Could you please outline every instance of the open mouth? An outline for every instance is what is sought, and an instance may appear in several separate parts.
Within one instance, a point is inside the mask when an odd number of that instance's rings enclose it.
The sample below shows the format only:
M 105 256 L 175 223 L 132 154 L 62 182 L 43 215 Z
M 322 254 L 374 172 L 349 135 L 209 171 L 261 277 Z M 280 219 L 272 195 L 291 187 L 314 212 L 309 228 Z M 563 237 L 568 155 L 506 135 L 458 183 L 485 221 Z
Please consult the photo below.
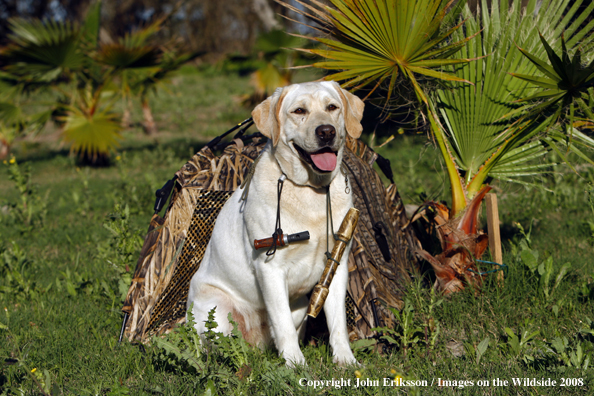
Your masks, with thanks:
M 296 144 L 293 143 L 295 147 L 299 153 L 303 161 L 309 164 L 317 171 L 321 173 L 331 172 L 336 168 L 337 162 L 337 152 L 333 151 L 330 147 L 326 147 L 319 150 L 313 153 L 309 153 Z

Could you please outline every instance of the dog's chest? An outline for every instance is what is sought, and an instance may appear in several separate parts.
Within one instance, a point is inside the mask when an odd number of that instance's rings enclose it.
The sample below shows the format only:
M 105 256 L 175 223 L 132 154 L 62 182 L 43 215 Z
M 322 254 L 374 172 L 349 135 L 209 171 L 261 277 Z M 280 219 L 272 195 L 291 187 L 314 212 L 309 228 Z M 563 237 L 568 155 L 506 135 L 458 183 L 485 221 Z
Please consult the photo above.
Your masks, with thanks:
M 308 257 L 307 260 L 299 260 L 287 262 L 288 266 L 287 277 L 287 282 L 289 297 L 292 300 L 296 299 L 310 292 L 313 288 L 315 284 L 319 281 L 325 266 L 325 262 L 323 253 L 313 257 Z
M 334 242 L 331 231 L 326 225 L 329 218 L 326 209 L 326 197 L 318 194 L 317 199 L 306 200 L 310 205 L 302 205 L 293 207 L 294 210 L 287 210 L 286 221 L 282 224 L 284 232 L 289 233 L 308 231 L 311 238 L 307 241 L 300 242 L 278 249 L 283 257 L 281 266 L 285 266 L 289 296 L 291 300 L 298 298 L 310 292 L 320 279 L 326 264 L 325 251 L 332 250 Z M 342 210 L 333 209 L 338 218 L 333 222 L 340 224 Z M 337 225 L 334 225 L 336 231 Z
M 333 249 L 334 241 L 330 227 L 330 213 L 327 207 L 327 199 L 331 197 L 331 209 L 334 231 L 337 231 L 347 211 L 352 205 L 352 196 L 346 192 L 346 186 L 343 178 L 337 178 L 332 181 L 329 197 L 325 188 L 316 189 L 295 184 L 288 179 L 284 183 L 280 197 L 280 213 L 281 227 L 284 234 L 290 234 L 308 231 L 311 239 L 278 248 L 274 256 L 267 259 L 262 251 L 254 264 L 264 268 L 270 266 L 282 269 L 285 274 L 287 290 L 290 299 L 294 300 L 310 292 L 320 279 L 326 264 L 325 252 Z M 262 171 L 263 167 L 255 172 L 252 191 L 244 213 L 244 223 L 249 235 L 254 237 L 249 240 L 261 238 L 274 232 L 275 223 L 279 201 L 277 186 L 276 173 L 267 174 Z M 265 156 L 259 165 L 266 165 Z

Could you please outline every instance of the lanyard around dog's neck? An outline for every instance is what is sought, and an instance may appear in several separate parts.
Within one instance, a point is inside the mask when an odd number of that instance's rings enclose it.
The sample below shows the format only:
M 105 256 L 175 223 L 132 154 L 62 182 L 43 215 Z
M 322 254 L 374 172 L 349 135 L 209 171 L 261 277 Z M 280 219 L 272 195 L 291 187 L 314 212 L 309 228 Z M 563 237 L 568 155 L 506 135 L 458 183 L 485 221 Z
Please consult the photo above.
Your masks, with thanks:
M 277 246 L 277 241 L 279 236 L 283 235 L 283 231 L 281 227 L 280 206 L 281 196 L 284 182 L 286 179 L 286 175 L 282 174 L 278 180 L 277 189 L 277 209 L 275 225 L 275 230 L 272 236 L 272 245 L 266 253 L 267 256 L 271 256 L 275 254 Z M 332 259 L 329 247 L 329 240 L 328 235 L 330 232 L 335 241 L 338 238 L 334 232 L 331 203 L 330 190 L 329 184 L 326 188 L 326 242 L 327 248 L 325 254 L 328 259 Z
M 283 172 L 278 180 L 277 189 L 277 210 L 275 224 L 275 230 L 270 239 L 264 240 L 255 240 L 254 243 L 257 250 L 260 246 L 264 247 L 267 245 L 260 244 L 263 241 L 270 241 L 271 243 L 266 255 L 268 256 L 272 256 L 276 253 L 276 249 L 279 244 L 282 246 L 287 243 L 279 242 L 283 236 L 283 231 L 281 226 L 280 209 L 280 203 L 284 181 L 286 180 L 286 176 Z M 337 236 L 334 232 L 333 223 L 330 192 L 330 184 L 326 188 L 326 239 L 327 249 L 325 254 L 327 258 L 331 259 L 331 254 L 329 250 L 329 240 L 328 235 L 330 232 L 334 239 L 337 240 Z M 302 240 L 309 239 L 309 232 L 305 231 L 301 233 L 293 234 L 299 238 L 294 240 Z M 350 189 L 348 186 L 348 179 L 346 171 L 342 168 L 341 170 L 345 176 L 345 193 L 350 194 Z M 290 240 L 292 236 L 288 236 L 289 240 Z
M 275 226 L 275 230 L 272 236 L 272 245 L 266 253 L 267 256 L 271 256 L 275 254 L 277 246 L 277 241 L 279 236 L 283 235 L 283 231 L 281 225 L 280 208 L 281 196 L 284 182 L 287 176 L 283 173 L 278 179 L 277 190 L 277 208 Z M 330 192 L 330 188 L 329 184 L 326 188 L 326 241 L 327 243 L 326 256 L 330 258 L 328 233 L 330 231 L 336 241 L 336 236 L 334 232 L 332 214 Z M 331 229 L 328 229 L 329 225 Z
M 273 243 L 266 253 L 267 256 L 271 256 L 275 254 L 277 245 L 277 241 L 279 236 L 284 235 L 281 227 L 280 208 L 280 203 L 283 186 L 283 184 L 286 179 L 286 174 L 282 173 L 278 180 L 277 189 L 277 209 L 275 226 L 275 230 L 272 235 Z

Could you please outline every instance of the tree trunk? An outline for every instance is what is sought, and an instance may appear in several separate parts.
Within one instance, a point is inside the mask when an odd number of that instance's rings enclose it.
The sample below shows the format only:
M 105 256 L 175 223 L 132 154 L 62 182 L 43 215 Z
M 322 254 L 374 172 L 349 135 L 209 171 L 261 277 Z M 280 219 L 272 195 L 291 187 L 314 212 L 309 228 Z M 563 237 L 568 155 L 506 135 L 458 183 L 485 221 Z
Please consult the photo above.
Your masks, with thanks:
M 2 140 L 0 140 L 0 160 L 3 160 L 7 158 L 10 150 L 10 146 L 6 141 Z
M 147 99 L 142 99 L 142 105 L 143 117 L 144 121 L 142 124 L 143 129 L 145 133 L 150 136 L 155 136 L 158 132 L 156 124 L 153 117 L 151 108 Z
M 131 121 L 131 113 L 129 109 L 129 105 L 128 107 L 127 104 L 123 112 L 121 123 L 122 128 L 127 129 L 130 127 Z

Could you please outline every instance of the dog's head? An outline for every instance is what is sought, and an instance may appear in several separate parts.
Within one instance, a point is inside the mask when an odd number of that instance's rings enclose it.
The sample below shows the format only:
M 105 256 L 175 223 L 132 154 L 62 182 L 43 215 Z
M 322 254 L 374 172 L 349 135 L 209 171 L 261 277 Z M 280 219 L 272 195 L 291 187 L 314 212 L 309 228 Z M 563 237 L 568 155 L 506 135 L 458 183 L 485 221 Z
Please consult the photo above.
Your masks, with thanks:
M 282 170 L 288 178 L 297 184 L 318 187 L 328 185 L 339 172 L 347 133 L 357 139 L 362 132 L 361 119 L 363 114 L 364 104 L 359 98 L 344 90 L 334 81 L 297 84 L 277 89 L 274 94 L 254 109 L 252 115 L 255 123 L 259 130 L 272 141 L 273 152 Z

